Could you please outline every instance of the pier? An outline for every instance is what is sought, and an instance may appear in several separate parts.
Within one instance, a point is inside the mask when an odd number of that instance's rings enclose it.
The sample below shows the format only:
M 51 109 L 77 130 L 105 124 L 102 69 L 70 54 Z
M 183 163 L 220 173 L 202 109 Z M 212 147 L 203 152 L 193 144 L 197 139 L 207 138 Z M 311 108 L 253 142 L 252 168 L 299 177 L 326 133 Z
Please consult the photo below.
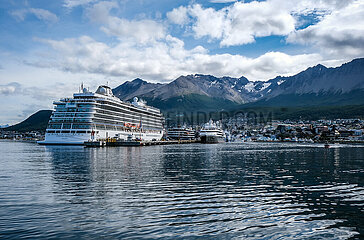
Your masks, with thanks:
M 180 144 L 200 143 L 200 140 L 178 140 L 158 141 L 119 141 L 112 139 L 101 139 L 103 140 L 93 141 L 88 141 L 84 142 L 84 146 L 87 147 L 124 147 L 131 146 L 135 147 L 144 146 L 161 145 Z

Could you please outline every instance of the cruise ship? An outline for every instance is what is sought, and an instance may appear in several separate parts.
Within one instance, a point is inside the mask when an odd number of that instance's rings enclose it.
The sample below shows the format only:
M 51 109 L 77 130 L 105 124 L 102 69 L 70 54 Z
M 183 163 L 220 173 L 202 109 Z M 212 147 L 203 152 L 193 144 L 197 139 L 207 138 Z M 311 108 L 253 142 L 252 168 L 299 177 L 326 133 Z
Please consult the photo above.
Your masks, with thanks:
M 94 141 L 100 139 L 115 138 L 121 140 L 143 140 L 147 141 L 160 140 L 164 134 L 163 125 L 163 117 L 159 109 L 149 106 L 144 102 L 135 97 L 132 103 L 122 101 L 113 95 L 111 88 L 107 86 L 99 86 L 96 92 L 91 92 L 82 86 L 79 93 L 74 93 L 72 98 L 65 98 L 54 102 L 55 108 L 51 116 L 47 127 L 44 141 L 39 141 L 38 144 L 65 145 L 82 145 L 86 141 Z
M 169 128 L 167 131 L 167 136 L 169 139 L 184 140 L 191 140 L 195 139 L 195 132 L 192 128 L 177 126 L 179 127 Z
M 211 120 L 203 126 L 199 133 L 200 133 L 200 138 L 202 143 L 217 143 L 224 142 L 225 140 L 224 132 L 223 131 L 219 125 L 219 122 L 215 123 Z

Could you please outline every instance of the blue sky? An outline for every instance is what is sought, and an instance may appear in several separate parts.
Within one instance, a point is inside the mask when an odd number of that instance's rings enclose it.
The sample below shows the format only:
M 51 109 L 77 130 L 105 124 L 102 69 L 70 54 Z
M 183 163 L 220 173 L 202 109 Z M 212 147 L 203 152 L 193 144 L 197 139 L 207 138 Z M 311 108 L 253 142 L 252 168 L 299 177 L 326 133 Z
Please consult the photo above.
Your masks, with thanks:
M 52 108 L 52 101 L 64 96 L 71 96 L 81 82 L 93 89 L 99 85 L 108 82 L 111 87 L 116 87 L 124 82 L 138 77 L 153 82 L 169 82 L 181 75 L 197 73 L 237 77 L 244 76 L 253 81 L 260 80 L 264 81 L 279 75 L 290 76 L 319 63 L 329 66 L 337 66 L 352 59 L 364 56 L 364 1 L 352 0 L 343 1 L 335 0 L 295 0 L 237 1 L 221 0 L 199 1 L 141 0 L 128 1 L 106 0 L 65 0 L 61 1 L 29 0 L 2 0 L 0 4 L 0 124 L 14 124 L 38 110 Z

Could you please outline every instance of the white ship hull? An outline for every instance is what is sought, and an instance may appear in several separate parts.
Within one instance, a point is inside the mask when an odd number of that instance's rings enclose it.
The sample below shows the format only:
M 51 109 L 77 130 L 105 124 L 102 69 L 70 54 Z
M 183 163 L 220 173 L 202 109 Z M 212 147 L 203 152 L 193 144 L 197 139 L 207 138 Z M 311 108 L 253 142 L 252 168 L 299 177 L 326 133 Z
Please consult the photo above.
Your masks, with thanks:
M 81 133 L 46 133 L 44 141 L 38 141 L 38 144 L 43 145 L 83 145 L 85 141 L 87 141 L 91 138 L 91 134 Z
M 219 143 L 224 142 L 225 139 L 223 131 L 222 132 L 221 127 L 217 126 L 220 125 L 215 123 L 211 120 L 209 122 L 204 125 L 200 132 L 200 138 L 202 143 Z
M 98 131 L 100 132 L 93 137 L 93 139 L 90 133 L 46 133 L 44 141 L 37 142 L 42 145 L 83 145 L 85 141 L 91 141 L 99 139 L 116 138 L 122 140 L 128 140 L 128 137 L 134 140 L 152 141 L 153 140 L 161 140 L 164 131 L 160 132 L 150 132 L 146 133 L 140 132 L 113 131 Z
M 99 86 L 95 93 L 89 91 L 82 87 L 82 92 L 74 93 L 72 98 L 64 98 L 54 102 L 55 108 L 51 116 L 47 127 L 44 141 L 37 142 L 40 144 L 59 145 L 82 145 L 87 141 L 94 141 L 114 138 L 118 140 L 141 140 L 146 141 L 161 140 L 163 133 L 163 117 L 159 109 L 149 106 L 143 101 L 139 101 L 135 97 L 132 103 L 122 101 L 113 95 L 111 87 L 105 86 Z

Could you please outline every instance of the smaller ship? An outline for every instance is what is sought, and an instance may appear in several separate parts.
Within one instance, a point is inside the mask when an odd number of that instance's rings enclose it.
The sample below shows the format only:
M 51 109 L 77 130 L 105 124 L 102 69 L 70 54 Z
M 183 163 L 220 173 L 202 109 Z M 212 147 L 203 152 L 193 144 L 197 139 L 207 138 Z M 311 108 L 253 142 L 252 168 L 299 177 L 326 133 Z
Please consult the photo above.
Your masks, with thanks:
M 219 122 L 215 123 L 211 120 L 208 123 L 204 124 L 203 128 L 200 131 L 200 138 L 202 143 L 217 143 L 224 142 L 225 140 L 224 132 L 223 131 L 219 125 Z
M 195 139 L 195 132 L 192 128 L 177 126 L 179 127 L 169 128 L 167 131 L 167 136 L 169 139 L 180 140 L 191 140 Z

